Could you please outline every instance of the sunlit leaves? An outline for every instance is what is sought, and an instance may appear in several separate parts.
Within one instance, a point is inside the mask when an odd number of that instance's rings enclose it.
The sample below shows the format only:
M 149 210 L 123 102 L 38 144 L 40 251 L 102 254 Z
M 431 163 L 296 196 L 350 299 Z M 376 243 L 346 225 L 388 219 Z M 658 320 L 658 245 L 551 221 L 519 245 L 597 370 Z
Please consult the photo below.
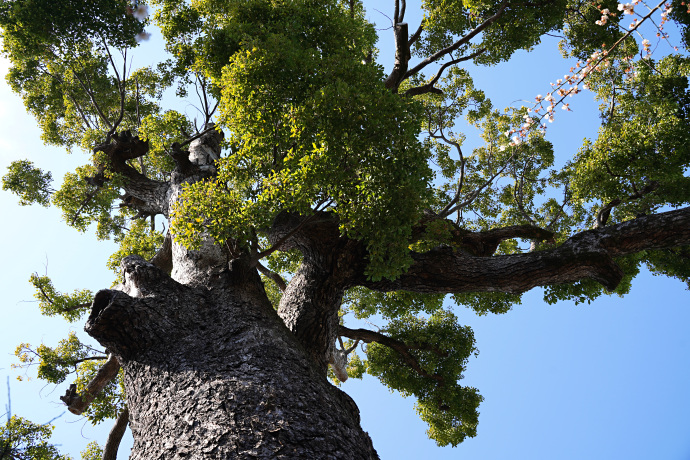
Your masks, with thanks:
M 62 460 L 69 460 L 69 457 L 65 456 L 59 454 L 57 448 L 48 442 L 53 430 L 53 426 L 35 424 L 21 417 L 13 416 L 7 422 L 0 427 L 0 458 L 5 459 Z
M 417 399 L 417 409 L 422 419 L 429 424 L 428 435 L 440 445 L 457 445 L 467 437 L 475 437 L 478 418 L 477 408 L 482 399 L 476 388 L 459 386 L 458 382 L 462 377 L 468 358 L 476 352 L 472 330 L 466 326 L 459 326 L 454 315 L 446 310 L 439 310 L 426 319 L 405 315 L 391 321 L 386 328 L 387 335 L 407 345 L 410 353 L 418 364 L 420 369 L 415 369 L 393 348 L 375 343 L 367 345 L 367 368 L 369 373 L 378 377 L 383 383 L 405 395 L 414 395 Z
M 230 237 L 246 242 L 255 228 L 267 227 L 278 212 L 286 210 L 308 215 L 318 206 L 333 212 L 340 218 L 341 231 L 353 238 L 366 240 L 369 257 L 369 276 L 373 279 L 398 276 L 410 263 L 406 242 L 423 204 L 429 195 L 427 184 L 432 174 L 426 165 L 428 154 L 416 137 L 420 129 L 418 104 L 392 94 L 383 87 L 381 69 L 365 63 L 352 46 L 373 46 L 371 27 L 340 5 L 325 4 L 318 8 L 303 9 L 300 2 L 273 5 L 264 0 L 240 4 L 232 2 L 222 5 L 237 22 L 226 24 L 227 33 L 245 32 L 238 40 L 242 48 L 231 57 L 218 83 L 223 88 L 219 119 L 235 149 L 231 155 L 217 163 L 219 173 L 217 179 L 187 186 L 184 200 L 175 211 L 174 233 L 190 245 L 198 242 L 201 235 L 208 234 L 221 244 Z
M 55 289 L 52 282 L 48 276 L 40 276 L 37 274 L 32 274 L 29 280 L 36 290 L 34 297 L 38 300 L 40 309 L 42 314 L 48 316 L 53 316 L 58 315 L 70 322 L 80 319 L 84 314 L 88 312 L 94 294 L 88 290 L 76 290 L 70 294 L 61 293 Z
M 37 365 L 37 374 L 38 378 L 43 379 L 49 382 L 56 384 L 63 382 L 68 375 L 72 373 L 78 372 L 80 365 L 89 360 L 95 355 L 96 351 L 82 343 L 77 337 L 75 333 L 71 332 L 66 339 L 61 340 L 55 348 L 42 344 L 35 349 L 31 348 L 30 344 L 24 343 L 20 344 L 15 351 L 15 354 L 19 359 L 20 364 L 15 367 L 25 367 L 33 365 Z
M 528 49 L 538 44 L 542 35 L 551 30 L 558 29 L 562 23 L 565 10 L 565 1 L 559 0 L 550 1 L 548 5 L 525 3 L 513 3 L 497 1 L 477 1 L 427 0 L 422 4 L 425 10 L 424 31 L 421 38 L 415 45 L 415 53 L 421 57 L 429 56 L 447 47 L 462 37 L 468 35 L 487 21 L 492 23 L 492 27 L 484 28 L 480 39 L 459 48 L 458 53 L 467 55 L 472 51 L 483 49 L 487 50 L 474 61 L 483 64 L 494 64 L 509 59 L 517 49 Z
M 374 291 L 361 287 L 356 287 L 349 290 L 345 295 L 344 304 L 348 310 L 353 312 L 357 318 L 367 318 L 379 314 L 386 318 L 395 318 L 410 314 L 416 314 L 420 312 L 432 313 L 442 308 L 444 295 L 434 294 L 423 294 L 403 291 L 385 292 Z
M 96 441 L 92 441 L 87 445 L 85 450 L 81 451 L 81 460 L 101 460 L 103 455 L 103 450 Z
M 63 210 L 63 217 L 67 223 L 81 231 L 85 231 L 89 224 L 96 222 L 103 216 L 110 216 L 113 201 L 119 197 L 116 181 L 110 181 L 101 186 L 94 185 L 91 180 L 98 172 L 97 168 L 89 165 L 77 168 L 76 173 L 66 173 L 61 188 L 53 195 L 53 203 Z
M 618 222 L 659 209 L 663 205 L 681 206 L 690 200 L 690 182 L 686 174 L 690 161 L 690 127 L 688 120 L 690 105 L 687 77 L 690 67 L 685 57 L 669 56 L 657 62 L 646 60 L 639 63 L 628 73 L 625 68 L 615 67 L 593 79 L 590 84 L 597 91 L 602 102 L 602 115 L 604 122 L 595 141 L 586 141 L 572 163 L 571 186 L 575 199 L 585 202 L 601 203 L 594 211 L 616 199 L 623 201 L 611 214 L 612 222 Z
M 172 159 L 166 152 L 174 142 L 183 142 L 194 132 L 192 125 L 187 117 L 174 110 L 168 110 L 161 114 L 151 114 L 142 118 L 141 125 L 139 129 L 139 136 L 149 141 L 149 151 L 143 160 L 145 173 L 149 178 L 166 181 L 174 165 Z
M 8 172 L 2 178 L 2 189 L 14 193 L 20 197 L 19 204 L 23 206 L 35 203 L 44 206 L 48 206 L 50 197 L 54 191 L 51 187 L 52 181 L 52 174 L 35 167 L 31 161 L 27 160 L 13 161 L 8 168 Z
M 120 264 L 122 259 L 130 255 L 139 255 L 147 260 L 151 259 L 162 245 L 165 236 L 160 232 L 152 230 L 147 220 L 141 219 L 136 219 L 131 222 L 129 230 L 119 241 L 120 245 L 118 249 L 108 260 L 107 267 L 116 273 L 120 274 Z

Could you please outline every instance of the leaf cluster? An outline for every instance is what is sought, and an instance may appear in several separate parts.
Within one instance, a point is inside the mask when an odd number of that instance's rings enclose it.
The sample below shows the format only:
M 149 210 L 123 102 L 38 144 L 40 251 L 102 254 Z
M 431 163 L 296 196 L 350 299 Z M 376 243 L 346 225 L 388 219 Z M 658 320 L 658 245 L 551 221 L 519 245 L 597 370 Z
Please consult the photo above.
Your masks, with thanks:
M 438 310 L 426 319 L 409 315 L 390 321 L 386 329 L 387 334 L 392 338 L 406 344 L 421 368 L 421 372 L 414 369 L 392 348 L 376 343 L 369 344 L 366 349 L 366 371 L 379 378 L 386 386 L 399 391 L 405 396 L 414 395 L 417 399 L 416 408 L 421 418 L 429 424 L 428 435 L 440 445 L 457 445 L 467 437 L 475 437 L 478 418 L 477 407 L 483 399 L 476 388 L 459 386 L 458 382 L 462 377 L 469 356 L 477 353 L 473 333 L 469 327 L 458 325 L 455 315 L 445 310 Z
M 71 457 L 60 455 L 56 447 L 48 443 L 48 441 L 52 433 L 53 427 L 48 425 L 39 425 L 17 416 L 12 416 L 7 423 L 0 426 L 0 459 L 7 460 L 13 459 L 50 460 L 68 460 Z

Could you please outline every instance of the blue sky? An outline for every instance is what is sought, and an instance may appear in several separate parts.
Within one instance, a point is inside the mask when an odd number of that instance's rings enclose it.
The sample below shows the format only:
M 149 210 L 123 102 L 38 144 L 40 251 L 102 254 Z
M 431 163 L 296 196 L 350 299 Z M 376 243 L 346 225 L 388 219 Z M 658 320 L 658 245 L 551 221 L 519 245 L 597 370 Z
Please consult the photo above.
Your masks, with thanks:
M 687 332 L 690 321 L 690 297 L 682 282 L 643 273 L 635 280 L 631 293 L 623 298 L 612 296 L 579 306 L 564 302 L 549 306 L 542 301 L 539 289 L 531 292 L 507 315 L 478 317 L 469 310 L 455 309 L 460 321 L 473 327 L 480 355 L 470 360 L 464 383 L 479 388 L 483 396 L 478 436 L 454 448 L 439 448 L 425 436 L 425 426 L 414 413 L 413 400 L 388 391 L 375 378 L 351 379 L 342 386 L 360 406 L 363 428 L 369 432 L 382 459 L 584 459 L 646 459 L 690 460 L 690 340 Z M 10 376 L 12 413 L 43 423 L 66 412 L 59 399 L 70 382 L 54 387 L 36 381 L 16 382 L 23 371 L 9 369 L 15 359 L 11 353 L 20 342 L 55 344 L 72 329 L 85 338 L 82 322 L 69 325 L 59 319 L 40 317 L 28 279 L 31 272 L 47 273 L 62 292 L 84 287 L 93 290 L 109 287 L 114 277 L 104 266 L 114 246 L 79 233 L 62 223 L 59 210 L 17 206 L 15 196 L 2 192 L 0 202 L 4 225 L 0 226 L 3 261 L 0 265 L 0 288 L 4 296 L 0 308 L 0 402 L 7 405 L 6 378 Z M 68 155 L 61 149 L 43 146 L 33 118 L 25 114 L 21 101 L 3 82 L 0 87 L 0 170 L 3 174 L 10 161 L 27 158 L 52 173 L 58 182 L 64 173 L 87 161 L 87 156 L 79 152 Z M 566 73 L 571 64 L 561 60 L 554 50 L 555 40 L 531 53 L 520 53 L 510 65 L 476 71 L 475 82 L 500 107 L 548 92 L 550 83 Z M 598 122 L 596 105 L 586 91 L 571 100 L 572 112 L 559 112 L 547 135 L 562 160 L 574 154 L 584 137 L 595 135 Z M 75 458 L 90 440 L 104 441 L 111 424 L 93 429 L 87 421 L 67 413 L 55 421 L 55 443 Z M 156 33 L 140 50 L 141 60 L 160 46 Z M 370 17 L 381 24 L 386 20 L 373 9 L 388 10 L 389 4 L 369 7 Z M 384 57 L 393 35 L 386 35 L 381 46 Z M 128 458 L 128 444 L 123 445 L 119 458 Z M 3 75 L 8 63 L 0 61 Z M 412 18 L 409 27 L 417 28 Z

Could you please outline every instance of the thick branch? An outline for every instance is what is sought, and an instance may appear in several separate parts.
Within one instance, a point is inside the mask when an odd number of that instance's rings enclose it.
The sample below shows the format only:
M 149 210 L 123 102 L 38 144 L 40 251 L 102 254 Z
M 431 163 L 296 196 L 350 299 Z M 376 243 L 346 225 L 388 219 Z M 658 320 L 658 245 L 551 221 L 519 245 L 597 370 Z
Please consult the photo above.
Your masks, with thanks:
M 670 248 L 690 244 L 690 207 L 678 210 L 642 217 L 602 229 L 585 231 L 575 235 L 557 248 L 524 254 L 483 257 L 470 256 L 456 251 L 449 247 L 440 247 L 425 253 L 413 253 L 414 262 L 406 274 L 393 281 L 386 280 L 375 282 L 367 280 L 362 269 L 351 285 L 361 285 L 375 290 L 386 291 L 402 290 L 433 293 L 482 292 L 496 291 L 517 293 L 526 291 L 537 286 L 570 283 L 588 278 L 600 283 L 609 290 L 614 290 L 624 275 L 613 259 L 645 250 Z
M 539 241 L 549 241 L 553 239 L 554 233 L 533 225 L 517 225 L 505 227 L 479 232 L 472 232 L 464 229 L 441 217 L 428 211 L 420 223 L 413 231 L 413 239 L 418 240 L 424 237 L 427 226 L 432 222 L 440 220 L 444 220 L 448 225 L 452 225 L 451 236 L 452 245 L 471 255 L 481 257 L 487 257 L 493 255 L 501 242 L 505 240 L 516 238 L 527 239 Z
M 168 202 L 166 198 L 167 192 L 170 186 L 169 182 L 163 182 L 150 179 L 128 164 L 127 161 L 140 157 L 148 153 L 149 148 L 148 141 L 143 141 L 137 136 L 132 136 L 130 131 L 113 134 L 111 142 L 97 146 L 94 152 L 103 152 L 108 158 L 108 166 L 111 170 L 124 176 L 126 180 L 124 186 L 130 201 L 125 205 L 133 207 L 145 215 L 168 214 Z M 101 166 L 104 170 L 106 165 Z
M 257 262 L 257 269 L 265 276 L 269 278 L 275 282 L 281 292 L 285 291 L 287 287 L 285 280 L 277 273 L 272 271 L 263 265 L 259 262 Z
M 393 70 L 386 80 L 385 83 L 386 88 L 396 90 L 406 74 L 410 57 L 411 59 L 410 47 L 408 43 L 408 25 L 405 23 L 399 23 L 394 26 L 395 46 L 396 46 L 395 61 Z
M 164 240 L 162 246 L 153 257 L 150 262 L 164 272 L 169 274 L 173 268 L 172 243 L 172 237 L 170 231 L 168 231 Z
M 111 354 L 105 364 L 100 368 L 95 377 L 87 386 L 81 395 L 77 394 L 76 389 L 76 385 L 72 384 L 66 394 L 60 398 L 68 407 L 69 411 L 76 415 L 80 415 L 91 403 L 107 384 L 115 378 L 120 368 L 120 364 L 115 356 Z
M 123 437 L 129 422 L 129 411 L 126 405 L 123 410 L 116 419 L 116 421 L 109 434 L 103 452 L 102 460 L 117 460 L 117 452 L 121 441 Z

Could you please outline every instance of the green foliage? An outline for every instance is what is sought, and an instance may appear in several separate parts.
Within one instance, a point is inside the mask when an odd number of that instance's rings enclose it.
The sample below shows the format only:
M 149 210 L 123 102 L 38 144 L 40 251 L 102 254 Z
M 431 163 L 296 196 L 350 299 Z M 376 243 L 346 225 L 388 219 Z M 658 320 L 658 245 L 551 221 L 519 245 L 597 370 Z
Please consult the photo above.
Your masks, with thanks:
M 81 451 L 81 460 L 101 460 L 103 455 L 103 450 L 96 441 L 91 441 L 87 446 L 85 450 Z
M 77 390 L 80 394 L 95 377 L 98 371 L 105 361 L 104 354 L 81 342 L 74 332 L 70 332 L 67 338 L 60 341 L 55 348 L 41 344 L 34 350 L 29 343 L 21 343 L 14 352 L 20 362 L 12 367 L 29 367 L 37 364 L 37 378 L 56 384 L 62 383 L 70 374 L 74 374 L 74 382 L 77 386 Z M 117 378 L 107 384 L 83 413 L 91 423 L 96 424 L 106 419 L 115 418 L 124 407 L 124 387 L 122 370 Z
M 90 2 L 84 2 L 77 0 L 64 0 L 57 9 L 55 3 L 48 0 L 22 0 L 20 1 L 3 1 L 0 5 L 0 25 L 3 29 L 3 42 L 13 42 L 12 45 L 27 54 L 31 53 L 38 54 L 45 52 L 45 47 L 62 45 L 66 42 L 84 40 L 94 37 L 102 37 L 114 46 L 123 48 L 136 46 L 135 35 L 142 31 L 143 25 L 127 12 L 125 2 L 118 0 L 101 0 Z
M 92 184 L 90 179 L 98 173 L 97 168 L 90 165 L 78 167 L 75 173 L 67 173 L 60 188 L 53 196 L 53 203 L 63 210 L 63 217 L 68 224 L 80 231 L 84 232 L 90 224 L 109 218 L 113 203 L 119 196 L 119 191 L 115 181 L 108 181 L 102 187 Z
M 427 183 L 432 175 L 426 164 L 429 153 L 418 141 L 420 107 L 416 102 L 398 97 L 383 87 L 381 69 L 365 62 L 352 50 L 373 46 L 371 26 L 336 3 L 295 2 L 274 4 L 261 0 L 252 2 L 213 4 L 213 15 L 227 11 L 228 17 L 221 20 L 227 34 L 236 33 L 241 49 L 234 53 L 220 75 L 210 74 L 222 88 L 220 125 L 229 131 L 230 142 L 238 148 L 218 163 L 219 174 L 215 180 L 195 183 L 185 188 L 184 199 L 175 209 L 172 231 L 181 243 L 194 246 L 205 233 L 221 244 L 231 237 L 247 242 L 255 229 L 267 227 L 278 212 L 285 210 L 309 215 L 315 202 L 332 211 L 340 218 L 342 233 L 366 241 L 369 254 L 368 274 L 372 279 L 395 278 L 411 263 L 406 242 L 422 206 L 429 198 Z
M 92 360 L 101 361 L 104 357 L 94 357 L 96 351 L 79 340 L 74 332 L 70 332 L 67 339 L 61 340 L 56 348 L 52 348 L 43 344 L 39 345 L 34 351 L 29 343 L 22 343 L 16 348 L 15 353 L 20 363 L 15 367 L 27 367 L 37 364 L 37 377 L 51 383 L 58 384 L 64 381 L 69 374 L 79 372 L 80 366 L 85 362 Z
M 595 141 L 586 141 L 570 165 L 572 198 L 583 203 L 600 201 L 602 207 L 615 199 L 624 199 L 611 215 L 613 222 L 626 221 L 638 215 L 655 211 L 664 206 L 681 206 L 690 202 L 690 180 L 685 172 L 690 165 L 690 95 L 687 78 L 690 68 L 690 60 L 679 56 L 668 56 L 655 63 L 650 58 L 632 66 L 624 61 L 593 77 L 589 84 L 602 102 L 602 115 L 604 122 Z M 642 193 L 645 187 L 656 185 L 656 189 L 646 194 Z M 600 207 L 595 205 L 591 211 L 593 215 Z
M 168 110 L 161 114 L 151 114 L 143 118 L 141 124 L 139 131 L 140 136 L 149 141 L 149 152 L 144 158 L 147 177 L 159 180 L 168 180 L 169 172 L 174 168 L 174 163 L 166 151 L 174 142 L 182 142 L 194 131 L 191 123 L 185 116 L 174 110 Z
M 506 313 L 511 310 L 514 305 L 521 303 L 521 294 L 516 294 L 497 292 L 488 292 L 484 293 L 460 293 L 452 294 L 451 297 L 458 305 L 463 305 L 473 310 L 480 316 L 485 315 L 488 313 L 501 314 Z
M 85 410 L 84 415 L 91 423 L 95 425 L 107 419 L 113 419 L 117 417 L 123 409 L 125 405 L 124 392 L 124 378 L 123 371 L 121 368 L 117 377 L 108 383 L 89 406 Z M 74 382 L 77 386 L 77 392 L 81 394 L 89 383 L 95 378 L 98 371 L 103 364 L 103 361 L 88 360 L 80 363 L 77 368 L 76 378 Z
M 14 193 L 20 197 L 19 205 L 25 206 L 36 203 L 44 206 L 48 206 L 50 197 L 53 192 L 51 187 L 52 179 L 52 174 L 35 167 L 31 161 L 27 160 L 13 161 L 8 168 L 7 174 L 2 177 L 2 189 Z
M 367 345 L 367 371 L 381 380 L 385 385 L 400 392 L 405 396 L 414 395 L 417 399 L 417 410 L 423 420 L 429 424 L 428 435 L 440 445 L 457 445 L 467 437 L 475 437 L 478 418 L 477 407 L 483 399 L 475 388 L 458 386 L 470 355 L 477 354 L 473 332 L 468 326 L 458 326 L 455 315 L 445 310 L 438 310 L 427 319 L 406 315 L 391 321 L 386 329 L 387 335 L 407 345 L 425 375 L 414 369 L 392 348 L 376 343 Z
M 12 416 L 9 421 L 0 427 L 0 459 L 4 460 L 19 459 L 46 460 L 69 460 L 71 457 L 60 455 L 56 447 L 47 442 L 52 433 L 53 427 L 46 425 L 38 425 L 20 417 Z
M 571 284 L 553 285 L 544 287 L 544 300 L 549 304 L 554 304 L 561 300 L 567 300 L 574 301 L 575 305 L 586 302 L 589 303 L 603 294 L 610 294 L 602 285 L 590 279 L 585 279 Z M 644 254 L 639 254 L 616 259 L 616 262 L 625 274 L 623 278 L 617 287 L 612 293 L 622 296 L 629 293 L 633 278 L 639 274 L 641 262 L 644 260 Z
M 359 1 L 323 0 L 155 0 L 154 22 L 160 27 L 171 59 L 163 63 L 131 71 L 121 60 L 134 46 L 147 21 L 136 20 L 123 0 L 67 1 L 58 6 L 45 0 L 0 0 L 3 52 L 13 64 L 6 79 L 38 121 L 45 143 L 92 152 L 113 128 L 128 129 L 149 142 L 149 154 L 127 163 L 148 178 L 167 182 L 175 166 L 169 154 L 173 142 L 183 143 L 195 131 L 194 122 L 178 111 L 160 109 L 164 91 L 177 81 L 177 96 L 187 97 L 192 86 L 218 105 L 215 122 L 225 135 L 223 157 L 216 162 L 217 176 L 186 185 L 171 214 L 171 230 L 177 241 L 194 249 L 207 237 L 242 249 L 271 247 L 264 230 L 284 210 L 307 216 L 325 210 L 338 218 L 341 234 L 364 242 L 369 259 L 366 274 L 370 280 L 395 279 L 411 265 L 411 253 L 458 242 L 461 229 L 475 231 L 528 224 L 553 231 L 554 241 L 541 243 L 511 239 L 500 242 L 498 255 L 542 250 L 594 225 L 603 208 L 611 204 L 610 224 L 690 202 L 690 93 L 688 89 L 689 60 L 681 54 L 632 62 L 640 47 L 631 35 L 587 76 L 586 83 L 601 101 L 602 126 L 596 139 L 586 140 L 576 156 L 559 171 L 552 144 L 544 138 L 543 116 L 523 106 L 497 110 L 473 80 L 470 68 L 449 67 L 438 81 L 420 73 L 403 82 L 395 93 L 385 87 L 385 70 L 370 59 L 376 52 L 376 32 Z M 441 445 L 455 445 L 476 433 L 477 407 L 482 398 L 476 389 L 457 385 L 470 355 L 476 353 L 472 331 L 443 309 L 444 295 L 374 291 L 354 286 L 346 292 L 342 310 L 362 319 L 378 316 L 390 322 L 385 332 L 411 353 L 407 358 L 388 346 L 368 344 L 365 359 L 354 350 L 349 354 L 348 375 L 357 379 L 367 372 L 406 396 L 415 395 L 420 416 L 429 424 L 429 435 Z M 483 0 L 424 0 L 423 32 L 410 51 L 417 60 L 433 55 L 489 21 L 491 25 L 453 50 L 451 60 L 484 50 L 472 59 L 476 65 L 494 65 L 538 44 L 545 32 L 561 33 L 563 54 L 591 61 L 626 33 L 627 26 L 614 1 L 555 0 L 547 5 Z M 66 177 L 58 191 L 51 190 L 52 177 L 26 160 L 12 162 L 2 188 L 18 195 L 22 204 L 58 205 L 67 223 L 82 232 L 94 224 L 98 238 L 113 238 L 120 246 L 107 265 L 118 274 L 121 259 L 134 253 L 150 260 L 164 238 L 129 207 L 116 208 L 125 180 L 111 172 L 102 153 Z M 22 365 L 38 365 L 38 377 L 57 384 L 74 372 L 81 391 L 100 365 L 92 350 L 72 334 L 56 347 L 20 345 L 16 353 Z M 643 262 L 654 273 L 670 275 L 690 284 L 687 247 L 623 257 L 618 262 L 626 274 L 615 293 L 625 294 Z M 76 321 L 86 312 L 91 292 L 59 293 L 47 277 L 31 276 L 42 313 Z M 454 294 L 451 299 L 480 315 L 505 313 L 520 302 L 520 295 L 494 292 Z M 592 280 L 545 288 L 547 303 L 565 299 L 587 303 L 608 291 Z M 117 415 L 123 406 L 121 376 L 90 407 L 86 416 L 94 423 Z M 275 251 L 262 263 L 288 281 L 300 265 L 301 253 Z M 690 10 L 679 0 L 673 0 L 672 18 L 680 25 L 687 45 Z M 440 213 L 450 203 L 460 204 L 452 215 L 456 224 L 440 219 L 417 227 L 425 213 Z M 481 146 L 466 148 L 462 117 L 481 135 Z M 283 294 L 272 279 L 263 277 L 266 295 L 276 309 Z M 411 97 L 404 92 L 433 82 L 438 91 Z M 85 459 L 99 458 L 101 448 L 92 444 L 82 454 Z
M 51 316 L 60 315 L 69 322 L 73 322 L 81 319 L 83 315 L 89 311 L 90 305 L 93 298 L 93 293 L 89 290 L 76 290 L 71 294 L 63 294 L 55 289 L 52 282 L 48 276 L 40 276 L 37 274 L 32 274 L 29 280 L 36 290 L 34 297 L 38 300 L 41 313 L 46 316 Z
M 120 245 L 118 249 L 108 260 L 107 264 L 108 268 L 119 275 L 120 273 L 120 264 L 122 259 L 130 255 L 139 255 L 147 260 L 151 259 L 162 245 L 165 237 L 162 233 L 151 229 L 151 227 L 145 219 L 136 219 L 131 222 L 129 230 L 119 241 Z
M 690 248 L 686 247 L 673 248 L 668 250 L 646 251 L 643 257 L 644 262 L 650 271 L 656 275 L 664 275 L 677 278 L 686 284 L 690 290 Z
M 520 49 L 529 49 L 538 44 L 543 34 L 561 28 L 566 4 L 565 0 L 550 2 L 548 8 L 540 4 L 526 3 L 513 3 L 494 20 L 494 26 L 484 30 L 480 39 L 460 47 L 458 52 L 461 56 L 483 48 L 488 51 L 474 59 L 479 64 L 492 65 L 510 58 L 514 52 Z M 422 5 L 425 11 L 424 26 L 424 33 L 419 41 L 415 43 L 413 51 L 417 56 L 426 57 L 450 45 L 459 38 L 469 33 L 482 23 L 498 13 L 503 2 L 484 0 L 472 1 L 452 0 L 425 0 Z
M 370 290 L 363 287 L 355 287 L 347 291 L 343 303 L 349 311 L 354 312 L 356 318 L 360 319 L 379 314 L 386 318 L 397 318 L 409 314 L 413 315 L 422 312 L 431 314 L 441 309 L 443 304 L 444 295 L 432 294 L 423 294 L 405 291 L 381 292 Z

